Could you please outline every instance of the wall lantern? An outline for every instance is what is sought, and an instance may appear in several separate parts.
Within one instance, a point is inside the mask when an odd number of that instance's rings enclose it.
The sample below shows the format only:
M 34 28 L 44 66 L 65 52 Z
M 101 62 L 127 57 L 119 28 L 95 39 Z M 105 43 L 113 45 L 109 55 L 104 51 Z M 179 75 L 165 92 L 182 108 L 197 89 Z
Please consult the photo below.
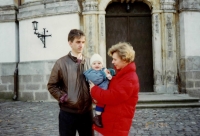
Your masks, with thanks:
M 45 37 L 48 37 L 52 35 L 45 35 L 45 29 L 47 28 L 43 28 L 44 31 L 41 35 L 39 32 L 35 32 L 38 30 L 38 22 L 36 21 L 34 21 L 32 22 L 33 26 L 33 30 L 35 30 L 34 34 L 36 34 L 39 39 L 40 37 L 40 39 L 44 45 L 44 48 L 46 48 L 45 43 Z M 48 32 L 47 29 L 46 32 Z

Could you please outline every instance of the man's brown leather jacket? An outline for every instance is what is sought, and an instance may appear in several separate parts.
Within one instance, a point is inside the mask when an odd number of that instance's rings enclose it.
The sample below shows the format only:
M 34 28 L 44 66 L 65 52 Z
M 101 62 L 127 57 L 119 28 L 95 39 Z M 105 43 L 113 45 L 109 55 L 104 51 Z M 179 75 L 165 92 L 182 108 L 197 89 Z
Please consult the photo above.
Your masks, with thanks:
M 65 111 L 73 113 L 83 113 L 92 110 L 92 102 L 89 90 L 89 86 L 85 79 L 84 75 L 83 74 L 84 71 L 90 68 L 89 61 L 89 59 L 83 56 L 83 59 L 79 62 L 76 57 L 73 57 L 70 52 L 69 54 L 61 58 L 56 61 L 51 73 L 48 84 L 47 85 L 49 91 L 54 98 L 58 100 L 60 108 Z M 63 103 L 60 103 L 60 98 L 65 94 L 67 94 L 67 101 Z

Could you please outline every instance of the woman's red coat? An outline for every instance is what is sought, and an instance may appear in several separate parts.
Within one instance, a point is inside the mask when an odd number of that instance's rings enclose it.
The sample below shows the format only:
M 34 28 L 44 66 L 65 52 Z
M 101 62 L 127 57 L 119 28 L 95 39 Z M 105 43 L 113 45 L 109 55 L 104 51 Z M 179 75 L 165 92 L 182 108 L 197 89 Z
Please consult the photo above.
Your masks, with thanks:
M 94 86 L 91 90 L 91 94 L 92 98 L 98 101 L 98 102 L 106 105 L 103 113 L 102 114 L 102 118 L 103 128 L 100 128 L 94 125 L 93 129 L 99 132 L 104 136 L 128 136 L 129 132 L 132 122 L 133 116 L 134 118 L 135 108 L 138 100 L 139 84 L 138 77 L 136 73 L 136 67 L 134 62 L 132 62 L 119 71 L 118 70 L 116 76 L 114 76 L 110 82 L 108 89 L 109 90 L 104 90 L 98 87 L 99 86 Z

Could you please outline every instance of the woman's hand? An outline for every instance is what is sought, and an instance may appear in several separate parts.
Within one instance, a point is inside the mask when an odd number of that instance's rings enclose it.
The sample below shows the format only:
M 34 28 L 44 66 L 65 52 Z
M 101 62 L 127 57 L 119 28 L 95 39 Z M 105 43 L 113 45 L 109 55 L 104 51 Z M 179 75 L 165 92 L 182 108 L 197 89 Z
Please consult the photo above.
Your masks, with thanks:
M 91 89 L 95 86 L 94 83 L 89 80 L 90 91 L 91 93 Z

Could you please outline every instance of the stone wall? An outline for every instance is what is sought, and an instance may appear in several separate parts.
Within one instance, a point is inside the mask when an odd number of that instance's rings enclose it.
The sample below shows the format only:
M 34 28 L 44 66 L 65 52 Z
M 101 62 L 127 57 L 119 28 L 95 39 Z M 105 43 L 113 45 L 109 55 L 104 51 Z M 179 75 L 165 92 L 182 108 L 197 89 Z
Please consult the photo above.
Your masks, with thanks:
M 191 56 L 193 57 L 182 58 L 180 62 L 180 68 L 181 84 L 181 91 L 187 93 L 192 96 L 196 97 L 200 97 L 200 56 Z
M 16 63 L 0 63 L 0 99 L 12 99 L 14 92 L 13 94 L 14 90 L 14 72 L 16 67 Z
M 52 68 L 55 62 L 56 61 L 33 61 L 31 62 L 25 62 L 19 63 L 19 100 L 26 101 L 53 101 L 55 100 L 50 94 L 47 89 L 47 85 Z
M 25 101 L 55 101 L 55 100 L 50 94 L 47 89 L 47 85 L 52 68 L 55 62 L 56 61 L 34 61 L 30 62 L 23 62 L 18 64 L 18 86 L 19 84 L 18 91 L 18 100 Z M 0 99 L 12 99 L 14 95 L 14 74 L 16 66 L 16 63 L 1 63 L 0 66 Z
M 187 93 L 192 96 L 200 98 L 200 47 L 199 45 L 200 41 L 200 37 L 199 39 L 200 31 L 200 24 L 196 22 L 200 22 L 200 0 L 179 0 L 179 8 L 180 14 L 179 12 L 180 24 L 180 41 L 179 45 L 180 49 L 180 64 L 179 68 L 180 74 L 180 89 L 182 93 Z

